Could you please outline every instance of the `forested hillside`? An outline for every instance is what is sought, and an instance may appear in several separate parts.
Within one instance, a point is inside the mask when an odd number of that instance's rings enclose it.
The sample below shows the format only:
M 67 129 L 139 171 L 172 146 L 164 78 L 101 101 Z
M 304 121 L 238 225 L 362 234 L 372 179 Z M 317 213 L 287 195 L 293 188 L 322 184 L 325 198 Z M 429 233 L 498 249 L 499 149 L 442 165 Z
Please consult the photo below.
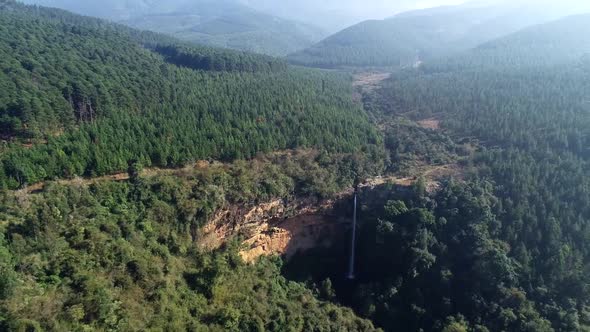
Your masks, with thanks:
M 557 65 L 574 62 L 584 55 L 590 53 L 590 14 L 571 16 L 547 23 L 530 27 L 509 35 L 483 44 L 473 49 L 457 55 L 424 64 L 424 71 L 443 71 L 469 67 L 475 70 L 491 66 L 516 68 L 527 67 L 536 67 L 544 65 Z
M 366 22 L 324 42 L 330 51 L 298 54 L 301 63 L 332 67 L 347 65 L 380 65 L 410 67 L 417 60 L 430 60 L 415 68 L 398 68 L 392 73 L 355 73 L 353 85 L 348 73 L 292 67 L 278 58 L 193 45 L 173 38 L 59 10 L 27 6 L 6 0 L 0 2 L 0 331 L 278 331 L 590 332 L 590 59 L 588 14 L 515 30 L 540 18 L 536 13 L 475 6 L 446 7 L 401 14 L 387 21 L 388 31 L 378 22 Z M 351 251 L 349 219 L 354 210 L 358 212 L 353 278 L 345 278 Z M 259 248 L 263 254 L 285 253 L 285 257 L 262 257 L 246 265 L 243 253 Z M 318 219 L 331 225 L 330 231 L 318 230 Z M 264 248 L 276 239 L 283 251 Z M 304 243 L 292 243 L 296 230 Z M 562 14 L 534 6 L 549 15 Z M 212 30 L 231 28 L 214 24 Z
M 0 331 L 260 331 L 378 331 L 371 322 L 357 317 L 351 310 L 319 299 L 303 284 L 288 281 L 280 275 L 281 259 L 269 258 L 247 266 L 239 256 L 240 240 L 229 238 L 220 249 L 204 250 L 200 230 L 218 210 L 232 206 L 243 209 L 265 200 L 328 197 L 353 185 L 360 169 L 374 174 L 379 172 L 380 137 L 352 98 L 349 76 L 293 68 L 271 57 L 192 46 L 152 33 L 144 33 L 107 22 L 51 9 L 31 7 L 4 0 L 0 2 L 0 126 L 1 134 L 0 165 Z M 277 150 L 305 147 L 323 150 L 296 157 L 294 152 L 269 154 Z M 195 168 L 196 159 L 238 160 L 265 152 L 272 156 L 227 163 L 201 161 Z M 126 176 L 96 179 L 96 175 L 125 171 Z M 169 167 L 147 175 L 141 170 L 147 166 Z M 12 190 L 43 180 L 49 180 L 37 187 Z M 66 180 L 81 175 L 95 178 Z
M 461 287 L 464 291 L 479 293 L 485 300 L 480 304 L 468 301 L 473 310 L 463 309 L 469 321 L 475 322 L 498 301 L 514 301 L 508 299 L 519 297 L 521 302 L 505 302 L 502 306 L 513 306 L 512 311 L 528 311 L 524 320 L 499 316 L 500 321 L 485 324 L 489 330 L 509 329 L 538 331 L 551 330 L 548 323 L 534 322 L 537 314 L 551 323 L 553 329 L 559 331 L 580 331 L 589 328 L 588 306 L 589 290 L 588 240 L 590 235 L 588 196 L 588 135 L 590 106 L 585 99 L 590 91 L 590 78 L 587 70 L 574 65 L 561 68 L 539 68 L 521 72 L 510 69 L 504 72 L 453 73 L 446 76 L 426 76 L 392 85 L 390 99 L 398 102 L 401 110 L 410 107 L 421 116 L 437 114 L 443 118 L 445 127 L 460 135 L 478 137 L 486 148 L 473 159 L 477 170 L 475 178 L 481 181 L 493 181 L 493 189 L 489 190 L 484 183 L 477 183 L 476 190 L 485 190 L 496 197 L 478 201 L 491 212 L 480 211 L 473 218 L 493 218 L 480 222 L 491 242 L 500 248 L 505 247 L 505 257 L 497 256 L 488 263 L 477 263 L 472 275 L 491 273 L 477 278 L 473 289 L 464 282 Z M 448 207 L 440 197 L 435 214 L 439 220 L 442 216 L 451 224 L 451 217 L 444 212 Z M 461 280 L 462 269 L 456 267 L 448 269 Z M 479 255 L 488 255 L 474 248 Z M 490 290 L 498 295 L 491 296 Z
M 18 192 L 1 192 L 0 200 L 0 331 L 303 331 L 377 331 L 369 321 L 359 318 L 349 309 L 316 299 L 315 294 L 302 284 L 288 281 L 280 275 L 281 259 L 268 257 L 253 265 L 246 265 L 238 255 L 239 241 L 229 239 L 227 245 L 216 251 L 203 250 L 200 228 L 221 208 L 234 204 L 309 193 L 330 195 L 317 188 L 339 190 L 355 181 L 343 171 L 363 162 L 352 156 L 325 155 L 314 158 L 306 154 L 286 160 L 280 156 L 235 164 L 186 169 L 160 176 L 140 177 L 140 164 L 133 164 L 129 171 L 130 180 L 123 182 L 106 181 L 74 182 L 70 185 L 52 184 L 41 193 L 24 195 Z
M 0 182 L 3 186 L 16 187 L 55 177 L 69 177 L 77 175 L 97 175 L 126 170 L 128 160 L 138 160 L 147 166 L 179 166 L 191 160 L 213 158 L 226 160 L 253 156 L 257 153 L 289 148 L 319 146 L 334 151 L 353 151 L 379 139 L 367 118 L 352 102 L 350 86 L 347 76 L 314 71 L 288 68 L 282 61 L 269 57 L 180 45 L 167 38 L 56 10 L 28 7 L 4 0 L 0 6 L 0 67 L 0 133 L 5 141 L 0 162 Z M 22 143 L 33 143 L 32 148 L 21 148 Z
M 289 60 L 298 64 L 321 67 L 364 66 L 408 67 L 423 62 L 468 50 L 481 44 L 512 33 L 529 26 L 559 18 L 572 12 L 572 3 L 567 1 L 562 4 L 548 4 L 543 8 L 538 4 L 523 4 L 518 1 L 494 4 L 468 2 L 463 5 L 421 10 L 400 14 L 388 19 L 382 20 L 365 21 L 331 36 L 309 48 L 289 56 Z
M 223 4 L 217 3 L 213 4 L 207 3 L 200 6 L 179 9 L 173 12 L 147 15 L 134 18 L 121 22 L 135 28 L 165 33 L 186 41 L 212 46 L 246 51 L 277 56 L 283 56 L 303 49 L 320 40 L 324 35 L 321 29 L 302 23 L 287 20 L 260 13 L 235 3 Z
M 399 141 L 399 130 L 387 134 L 385 142 L 394 158 L 400 153 L 420 159 L 432 155 L 431 147 L 439 147 L 438 151 L 461 151 L 467 145 L 468 156 L 458 163 L 463 173 L 461 177 L 442 181 L 438 190 L 429 191 L 425 181 L 419 179 L 409 192 L 392 186 L 381 194 L 361 193 L 360 201 L 362 205 L 357 276 L 357 282 L 345 283 L 330 271 L 342 269 L 341 248 L 300 257 L 286 270 L 301 281 L 310 278 L 326 289 L 326 298 L 338 299 L 388 331 L 586 331 L 590 328 L 590 249 L 588 245 L 590 237 L 590 183 L 587 176 L 590 166 L 590 102 L 590 66 L 586 59 L 579 58 L 561 65 L 538 63 L 527 66 L 497 66 L 493 62 L 477 68 L 457 65 L 443 73 L 418 70 L 398 71 L 375 95 L 366 97 L 384 122 L 432 119 L 440 123 L 439 135 L 426 136 L 418 131 Z M 321 281 L 330 277 L 333 283 Z

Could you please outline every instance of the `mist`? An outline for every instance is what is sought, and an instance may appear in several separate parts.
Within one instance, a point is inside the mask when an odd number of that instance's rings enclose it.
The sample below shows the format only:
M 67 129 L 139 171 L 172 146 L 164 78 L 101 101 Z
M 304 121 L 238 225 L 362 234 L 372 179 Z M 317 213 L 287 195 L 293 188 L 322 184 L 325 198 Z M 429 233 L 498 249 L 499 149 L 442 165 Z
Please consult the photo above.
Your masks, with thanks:
M 126 20 L 142 15 L 157 14 L 183 10 L 190 7 L 197 16 L 202 6 L 220 6 L 229 4 L 244 5 L 260 12 L 317 26 L 329 34 L 333 33 L 365 20 L 376 19 L 384 19 L 405 11 L 451 5 L 494 6 L 518 7 L 523 6 L 538 12 L 538 14 L 557 17 L 570 14 L 590 12 L 590 2 L 582 0 L 568 0 L 564 1 L 544 0 L 475 0 L 471 1 L 459 0 L 328 0 L 321 1 L 309 0 L 222 0 L 215 1 L 207 0 L 172 0 L 164 2 L 149 0 L 107 0 L 99 2 L 88 0 L 24 0 L 25 3 L 61 8 L 82 14 L 101 17 L 117 21 Z
M 356 0 L 328 0 L 319 2 L 311 0 L 285 1 L 276 0 L 241 0 L 246 4 L 260 10 L 270 12 L 275 15 L 311 23 L 333 32 L 337 31 L 362 21 L 372 19 L 383 19 L 404 11 L 416 9 L 420 9 L 448 5 L 455 5 L 465 3 L 465 0 L 420 0 L 416 1 L 408 0 L 393 1 L 389 0 L 370 0 L 366 1 Z
M 466 2 L 465 0 L 402 0 L 398 1 L 384 0 L 370 0 L 366 1 L 354 0 L 327 0 L 323 1 L 301 0 L 221 0 L 217 1 L 205 0 L 171 0 L 164 2 L 149 0 L 107 0 L 98 2 L 90 0 L 23 0 L 24 3 L 55 7 L 69 10 L 82 14 L 117 20 L 128 19 L 138 15 L 174 11 L 188 6 L 206 3 L 207 6 L 214 6 L 223 3 L 240 3 L 260 11 L 281 17 L 301 21 L 319 26 L 333 32 L 367 19 L 382 19 L 403 11 L 433 7 L 444 5 L 454 5 Z

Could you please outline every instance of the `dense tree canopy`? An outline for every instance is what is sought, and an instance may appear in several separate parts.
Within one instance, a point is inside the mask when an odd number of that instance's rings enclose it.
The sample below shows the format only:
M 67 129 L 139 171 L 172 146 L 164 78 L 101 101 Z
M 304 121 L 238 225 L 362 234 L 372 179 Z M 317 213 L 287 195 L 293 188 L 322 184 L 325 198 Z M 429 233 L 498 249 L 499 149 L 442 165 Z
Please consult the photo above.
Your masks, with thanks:
M 364 91 L 364 110 L 353 102 L 350 78 L 343 74 L 289 67 L 279 59 L 187 45 L 166 37 L 60 11 L 26 6 L 0 0 L 0 134 L 3 140 L 0 155 L 0 330 L 33 330 L 374 331 L 374 325 L 390 331 L 521 331 L 590 332 L 590 62 L 583 35 L 571 36 L 565 32 L 588 26 L 586 16 L 574 17 L 545 26 L 534 27 L 448 59 L 427 63 L 414 70 L 398 70 L 378 89 Z M 279 258 L 265 258 L 253 265 L 245 265 L 238 255 L 240 234 L 218 251 L 203 251 L 201 227 L 218 211 L 229 206 L 245 208 L 276 199 L 312 199 L 340 197 L 334 217 L 350 216 L 346 193 L 365 178 L 383 174 L 400 176 L 399 183 L 360 187 L 357 280 L 343 280 L 343 264 L 348 257 L 348 243 L 299 255 L 284 267 Z M 202 167 L 142 172 L 144 166 L 177 168 L 199 159 L 225 160 Z M 54 178 L 88 177 L 126 171 L 128 180 L 82 179 L 52 182 Z M 438 178 L 427 172 L 443 165 L 454 168 L 456 177 Z M 15 189 L 46 180 L 39 193 Z M 310 284 L 288 281 L 280 273 Z
M 10 1 L 3 1 L 0 13 L 0 67 L 0 135 L 9 142 L 0 159 L 0 183 L 5 186 L 16 187 L 50 178 L 80 175 L 97 175 L 126 170 L 128 160 L 139 159 L 147 166 L 177 166 L 196 159 L 213 158 L 226 160 L 251 157 L 260 152 L 299 147 L 321 147 L 334 151 L 353 151 L 380 140 L 367 118 L 351 100 L 351 91 L 348 76 L 287 67 L 282 61 L 268 57 L 235 52 L 172 44 L 170 39 L 149 33 L 142 33 L 98 20 L 80 17 L 56 10 L 18 5 Z M 31 149 L 18 147 L 29 142 L 36 143 Z
M 545 66 L 570 65 L 584 55 L 590 53 L 590 14 L 571 16 L 547 23 L 533 26 L 497 39 L 484 43 L 475 48 L 462 53 L 424 64 L 423 71 L 436 71 L 463 70 L 470 68 L 475 72 L 482 68 L 501 67 L 505 70 L 513 68 L 536 67 Z
M 383 112 L 404 113 L 416 119 L 436 117 L 457 142 L 471 136 L 478 139 L 481 149 L 470 161 L 473 168 L 469 187 L 464 188 L 451 183 L 431 199 L 434 205 L 426 204 L 432 212 L 432 234 L 422 248 L 432 253 L 435 274 L 417 285 L 430 284 L 435 276 L 448 275 L 453 296 L 438 294 L 434 297 L 451 298 L 452 314 L 463 314 L 471 324 L 483 324 L 488 330 L 539 331 L 586 331 L 590 326 L 588 313 L 590 293 L 588 240 L 590 236 L 590 186 L 587 175 L 589 169 L 590 105 L 586 99 L 590 90 L 589 66 L 583 61 L 576 60 L 563 65 L 499 67 L 492 63 L 475 71 L 468 66 L 443 73 L 420 71 L 396 76 L 379 92 L 383 102 Z M 386 234 L 421 234 L 420 229 L 414 229 L 409 233 L 398 229 L 405 226 L 410 215 L 391 225 L 379 224 L 381 234 L 385 225 Z M 486 312 L 499 305 L 502 315 L 515 314 L 514 318 L 494 316 L 501 313 Z M 429 246 L 445 249 L 437 254 L 430 251 Z M 385 245 L 409 242 L 384 240 Z M 441 285 L 431 288 L 439 293 L 446 288 Z M 417 203 L 405 200 L 410 210 Z M 461 294 L 468 295 L 465 299 L 452 298 Z M 491 246 L 488 253 L 478 246 Z M 426 309 L 428 315 L 441 309 Z M 454 245 L 459 245 L 457 253 L 452 253 Z M 462 197 L 466 191 L 475 197 Z M 386 218 L 392 218 L 385 206 Z M 461 237 L 476 236 L 472 241 Z M 469 256 L 461 258 L 461 251 Z
M 428 193 L 425 181 L 419 179 L 410 191 L 394 187 L 360 194 L 362 209 L 358 259 L 357 282 L 345 283 L 331 271 L 343 271 L 339 247 L 330 252 L 310 254 L 294 261 L 287 268 L 288 273 L 302 280 L 310 277 L 319 283 L 325 278 L 333 278 L 336 298 L 389 331 L 588 331 L 590 327 L 590 204 L 590 151 L 590 104 L 587 99 L 590 92 L 590 73 L 587 59 L 577 59 L 558 65 L 552 62 L 502 63 L 483 61 L 475 51 L 471 62 L 447 67 L 426 66 L 420 69 L 397 72 L 374 95 L 365 98 L 386 131 L 385 143 L 392 157 L 392 169 L 405 168 L 415 160 L 432 164 L 453 162 L 452 154 L 461 155 L 462 179 L 442 181 L 439 190 Z M 411 120 L 420 121 L 426 119 L 440 121 L 441 130 L 424 129 L 411 125 Z M 506 48 L 503 57 L 511 60 L 511 48 Z M 469 64 L 476 61 L 481 65 L 476 68 Z M 465 144 L 471 147 L 463 154 Z M 315 261 L 323 262 L 314 268 Z
M 281 259 L 264 259 L 254 265 L 245 265 L 237 254 L 240 243 L 231 239 L 225 247 L 214 252 L 203 250 L 198 229 L 219 209 L 232 204 L 291 197 L 304 194 L 330 195 L 330 190 L 339 190 L 352 184 L 351 172 L 336 172 L 348 169 L 355 162 L 363 162 L 350 155 L 323 155 L 305 152 L 288 160 L 280 156 L 227 165 L 216 165 L 150 177 L 137 176 L 138 164 L 130 168 L 131 181 L 91 181 L 49 185 L 42 193 L 21 195 L 16 192 L 1 192 L 0 223 L 0 330 L 13 331 L 298 331 L 377 331 L 369 321 L 358 318 L 351 310 L 317 299 L 304 285 L 288 281 L 280 275 Z

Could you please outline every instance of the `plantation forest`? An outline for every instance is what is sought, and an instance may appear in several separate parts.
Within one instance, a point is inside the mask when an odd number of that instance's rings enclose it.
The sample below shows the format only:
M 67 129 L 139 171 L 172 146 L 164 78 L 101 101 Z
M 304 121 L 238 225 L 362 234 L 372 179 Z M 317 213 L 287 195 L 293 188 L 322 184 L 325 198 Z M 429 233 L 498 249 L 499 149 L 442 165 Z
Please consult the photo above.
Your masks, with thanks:
M 588 15 L 570 16 L 451 50 L 440 50 L 431 39 L 420 39 L 431 52 L 424 63 L 397 66 L 400 54 L 413 60 L 419 34 L 398 38 L 395 51 L 352 45 L 368 54 L 324 53 L 318 67 L 339 68 L 332 70 L 302 67 L 297 54 L 283 58 L 205 46 L 61 10 L 0 0 L 0 331 L 263 331 L 590 332 L 590 47 Z M 352 214 L 357 211 L 354 279 L 345 278 L 351 257 Z M 338 67 L 346 56 L 356 59 L 353 68 Z

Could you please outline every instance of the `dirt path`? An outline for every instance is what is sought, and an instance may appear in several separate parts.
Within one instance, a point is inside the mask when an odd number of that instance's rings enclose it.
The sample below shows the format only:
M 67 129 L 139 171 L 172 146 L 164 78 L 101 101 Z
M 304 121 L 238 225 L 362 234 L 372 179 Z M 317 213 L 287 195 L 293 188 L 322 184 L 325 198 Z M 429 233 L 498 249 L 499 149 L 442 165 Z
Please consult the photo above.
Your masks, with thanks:
M 423 178 L 426 182 L 427 189 L 430 193 L 436 191 L 440 186 L 440 180 L 449 177 L 462 178 L 463 173 L 459 165 L 455 164 L 448 164 L 444 165 L 434 166 L 425 165 L 415 170 L 416 176 L 402 177 L 394 175 L 386 176 L 381 176 L 368 179 L 359 187 L 364 188 L 372 188 L 387 184 L 392 184 L 405 187 L 409 187 L 418 181 L 418 179 Z
M 46 181 L 30 185 L 17 191 L 19 194 L 31 194 L 43 191 L 48 183 L 56 183 L 60 185 L 88 185 L 99 182 L 106 181 L 127 181 L 130 177 L 125 171 L 120 173 L 91 178 L 77 177 L 70 179 L 61 179 L 53 181 Z M 356 93 L 373 91 L 379 87 L 383 81 L 391 77 L 391 73 L 374 71 L 370 72 L 359 73 L 354 75 L 353 83 Z M 173 169 L 151 168 L 142 170 L 141 177 L 151 177 L 161 175 L 169 175 L 195 168 L 200 168 L 213 166 L 206 161 L 199 161 L 194 164 L 186 166 L 182 169 Z M 411 181 L 409 179 L 390 177 L 377 177 L 379 178 L 369 179 L 365 182 L 377 185 L 381 180 L 384 184 L 387 180 L 403 185 Z M 432 127 L 438 127 L 437 121 L 426 121 L 421 125 Z M 284 153 L 288 155 L 289 151 L 277 153 Z M 222 163 L 213 163 L 217 165 Z
M 51 181 L 45 181 L 30 185 L 16 191 L 19 194 L 32 194 L 42 192 L 48 184 L 52 183 L 65 186 L 85 186 L 101 182 L 110 181 L 125 181 L 129 180 L 129 174 L 125 172 L 91 178 L 77 177 L 70 179 L 62 179 Z M 187 170 L 212 166 L 208 162 L 202 161 L 193 165 L 189 165 L 181 169 L 150 168 L 142 169 L 140 176 L 146 178 L 162 175 L 168 175 L 179 174 Z
M 23 194 L 30 194 L 39 192 L 43 191 L 48 183 L 56 183 L 60 185 L 88 185 L 94 183 L 105 181 L 122 181 L 130 179 L 127 173 L 118 173 L 116 174 L 91 178 L 76 177 L 72 179 L 63 179 L 52 181 L 47 181 L 34 184 L 28 186 L 24 188 L 17 190 L 18 193 Z

